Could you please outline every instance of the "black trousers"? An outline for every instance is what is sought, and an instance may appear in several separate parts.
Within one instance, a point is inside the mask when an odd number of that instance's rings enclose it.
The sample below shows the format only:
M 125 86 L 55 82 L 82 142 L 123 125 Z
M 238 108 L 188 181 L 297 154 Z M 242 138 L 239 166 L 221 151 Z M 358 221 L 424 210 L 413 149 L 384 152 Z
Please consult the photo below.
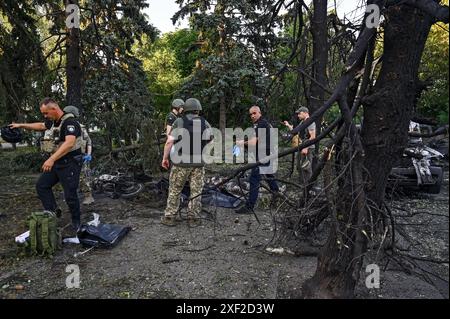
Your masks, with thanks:
M 269 185 L 271 191 L 275 192 L 279 192 L 279 187 L 277 183 L 274 175 L 270 174 L 264 174 L 264 175 L 260 173 L 260 167 L 256 167 L 251 170 L 250 180 L 249 178 L 250 188 L 248 201 L 246 204 L 247 207 L 253 209 L 255 206 L 258 198 L 260 183 L 262 176 L 264 176 L 266 180 Z
M 68 206 L 72 216 L 72 221 L 80 222 L 80 206 L 77 191 L 79 184 L 80 175 L 82 164 L 81 158 L 76 158 L 72 158 L 60 160 L 55 164 L 50 172 L 44 172 L 39 178 L 36 184 L 36 188 L 39 199 L 40 199 L 45 210 L 54 211 L 57 207 L 54 195 L 52 189 L 59 181 L 63 187 L 65 200 Z

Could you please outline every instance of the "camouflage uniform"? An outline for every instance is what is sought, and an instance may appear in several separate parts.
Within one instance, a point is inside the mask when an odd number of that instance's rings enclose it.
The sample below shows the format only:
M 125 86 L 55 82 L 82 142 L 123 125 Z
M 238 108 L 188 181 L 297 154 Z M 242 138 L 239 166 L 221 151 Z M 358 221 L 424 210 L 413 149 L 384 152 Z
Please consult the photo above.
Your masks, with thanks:
M 186 181 L 190 181 L 190 199 L 188 206 L 188 218 L 198 218 L 202 208 L 201 199 L 201 194 L 203 190 L 204 180 L 204 173 L 205 175 L 204 167 L 187 167 L 173 166 L 170 175 L 170 182 L 169 191 L 165 213 L 165 217 L 175 217 L 178 211 L 180 203 L 180 195 L 184 186 Z
M 167 206 L 164 215 L 168 218 L 175 218 L 178 211 L 180 203 L 180 195 L 185 184 L 185 182 L 189 180 L 190 184 L 190 198 L 188 206 L 188 219 L 197 219 L 202 211 L 201 194 L 203 190 L 204 182 L 204 162 L 200 163 L 186 163 L 174 164 L 171 170 L 169 180 L 169 192 L 167 202 Z M 175 131 L 179 128 L 183 127 L 183 122 L 182 118 L 178 118 L 174 123 L 170 134 L 173 136 Z M 193 120 L 200 117 L 197 115 L 191 114 L 187 114 L 186 119 Z M 209 123 L 205 119 L 205 129 L 210 129 L 211 127 Z
M 89 162 L 83 162 L 82 170 L 80 176 L 80 190 L 84 195 L 85 199 L 82 204 L 91 204 L 94 200 L 92 196 L 92 189 L 91 184 L 92 182 L 90 166 Z M 82 131 L 82 141 L 83 139 L 82 151 L 83 155 L 88 154 L 88 147 L 92 149 L 92 141 L 84 125 L 81 125 Z
M 89 194 L 92 194 L 91 181 L 91 171 L 89 165 L 89 163 L 83 163 L 81 175 L 80 173 L 80 190 L 85 196 Z

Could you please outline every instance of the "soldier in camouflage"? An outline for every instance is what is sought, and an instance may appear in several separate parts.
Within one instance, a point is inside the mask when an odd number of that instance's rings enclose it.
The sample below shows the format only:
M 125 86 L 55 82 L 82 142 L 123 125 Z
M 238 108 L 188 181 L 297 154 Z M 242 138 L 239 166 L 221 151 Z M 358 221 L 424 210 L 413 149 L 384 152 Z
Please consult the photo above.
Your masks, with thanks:
M 203 149 L 212 139 L 210 130 L 211 126 L 199 113 L 202 109 L 200 102 L 194 98 L 189 98 L 185 103 L 182 117 L 177 119 L 173 125 L 172 130 L 168 136 L 164 149 L 164 154 L 162 162 L 162 167 L 168 169 L 170 164 L 169 161 L 169 154 L 173 165 L 169 179 L 169 192 L 167 202 L 167 206 L 161 221 L 162 224 L 168 226 L 175 226 L 178 219 L 176 219 L 180 204 L 180 195 L 187 180 L 190 182 L 190 198 L 188 206 L 188 225 L 192 227 L 200 224 L 199 215 L 202 209 L 201 198 L 204 182 L 204 162 L 202 156 Z M 203 136 L 208 136 L 208 140 L 202 140 Z M 196 143 L 201 143 L 201 145 L 196 145 Z M 206 130 L 210 131 L 204 134 Z

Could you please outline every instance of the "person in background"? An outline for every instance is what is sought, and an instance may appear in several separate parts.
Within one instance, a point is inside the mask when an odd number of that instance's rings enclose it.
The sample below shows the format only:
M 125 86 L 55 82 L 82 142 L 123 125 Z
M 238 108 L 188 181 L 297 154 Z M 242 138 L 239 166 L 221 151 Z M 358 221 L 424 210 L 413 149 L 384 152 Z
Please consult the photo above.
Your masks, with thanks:
M 182 99 L 174 99 L 171 104 L 171 110 L 169 114 L 167 115 L 165 123 L 165 132 L 167 137 L 168 137 L 172 128 L 173 124 L 181 114 L 183 110 L 183 107 L 185 103 Z
M 313 144 L 308 147 L 302 149 L 300 155 L 300 162 L 298 166 L 299 173 L 300 177 L 300 181 L 302 185 L 307 186 L 308 181 L 312 178 L 312 165 L 314 153 L 315 145 Z M 313 121 L 307 128 L 302 131 L 298 133 L 300 137 L 300 143 L 307 140 L 311 140 L 316 138 L 316 125 Z M 297 115 L 300 121 L 300 125 L 306 120 L 310 117 L 308 108 L 302 106 L 296 110 Z M 293 125 L 292 125 L 286 121 L 282 122 L 289 130 L 293 131 Z
M 81 134 L 82 144 L 81 149 L 83 156 L 83 162 L 82 171 L 80 175 L 80 189 L 84 196 L 82 204 L 87 205 L 94 203 L 95 201 L 92 194 L 91 179 L 90 163 L 92 160 L 92 141 L 85 126 L 80 123 L 81 129 Z M 78 119 L 80 115 L 77 107 L 71 105 L 64 107 L 63 111 L 66 113 L 70 113 L 74 115 Z
M 258 147 L 260 147 L 261 139 L 265 139 L 265 156 L 270 156 L 270 130 L 273 126 L 263 117 L 259 106 L 252 106 L 249 110 L 249 115 L 253 123 L 253 127 L 255 131 L 255 136 L 251 137 L 248 141 L 240 140 L 236 141 L 236 145 L 241 146 L 256 146 L 256 152 L 255 156 L 257 161 L 260 161 Z M 244 206 L 236 210 L 235 213 L 240 214 L 247 214 L 252 213 L 257 201 L 259 192 L 260 182 L 263 175 L 268 183 L 274 198 L 279 197 L 279 187 L 273 174 L 265 174 L 261 174 L 260 167 L 256 167 L 251 170 L 250 181 L 249 179 L 250 187 L 249 196 Z M 260 132 L 265 132 L 265 137 L 258 136 Z

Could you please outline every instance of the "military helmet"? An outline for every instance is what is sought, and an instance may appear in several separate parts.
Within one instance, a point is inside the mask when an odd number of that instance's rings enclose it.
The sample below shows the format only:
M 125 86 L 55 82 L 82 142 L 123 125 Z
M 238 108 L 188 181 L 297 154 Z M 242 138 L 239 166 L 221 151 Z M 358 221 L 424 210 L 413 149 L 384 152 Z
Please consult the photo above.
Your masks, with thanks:
M 9 143 L 17 143 L 21 142 L 23 138 L 22 133 L 18 128 L 11 128 L 8 126 L 6 126 L 1 128 L 1 138 L 5 141 Z
M 171 104 L 172 108 L 179 109 L 179 108 L 184 106 L 185 104 L 185 102 L 181 99 L 174 99 Z
M 188 99 L 187 99 L 183 108 L 184 112 L 193 111 L 200 111 L 203 109 L 199 100 L 195 98 L 190 98 Z
M 79 109 L 76 107 L 72 105 L 68 105 L 70 106 L 67 106 L 62 110 L 66 113 L 72 113 L 75 117 L 79 117 L 80 113 L 79 115 Z

